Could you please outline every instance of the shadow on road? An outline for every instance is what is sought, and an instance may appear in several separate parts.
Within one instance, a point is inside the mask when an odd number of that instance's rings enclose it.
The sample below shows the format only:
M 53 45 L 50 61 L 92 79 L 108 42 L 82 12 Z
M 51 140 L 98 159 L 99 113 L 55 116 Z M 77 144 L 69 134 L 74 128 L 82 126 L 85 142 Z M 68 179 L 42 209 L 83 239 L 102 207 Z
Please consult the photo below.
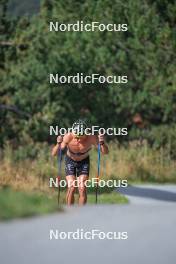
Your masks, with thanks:
M 153 199 L 165 201 L 176 202 L 176 193 L 168 191 L 156 189 L 155 188 L 145 187 L 129 186 L 126 188 L 121 188 L 123 187 L 118 188 L 118 191 L 122 194 L 131 196 L 147 198 L 151 198 Z

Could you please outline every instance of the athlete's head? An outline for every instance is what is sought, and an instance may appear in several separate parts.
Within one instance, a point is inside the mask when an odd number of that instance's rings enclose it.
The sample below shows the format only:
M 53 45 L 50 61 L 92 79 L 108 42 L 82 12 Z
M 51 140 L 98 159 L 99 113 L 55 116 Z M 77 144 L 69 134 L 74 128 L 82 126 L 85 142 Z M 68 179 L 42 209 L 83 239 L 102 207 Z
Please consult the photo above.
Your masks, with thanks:
M 87 127 L 87 125 L 85 121 L 80 119 L 76 121 L 75 121 L 72 126 L 72 130 L 75 137 L 78 138 L 79 138 L 85 135 L 85 130 Z

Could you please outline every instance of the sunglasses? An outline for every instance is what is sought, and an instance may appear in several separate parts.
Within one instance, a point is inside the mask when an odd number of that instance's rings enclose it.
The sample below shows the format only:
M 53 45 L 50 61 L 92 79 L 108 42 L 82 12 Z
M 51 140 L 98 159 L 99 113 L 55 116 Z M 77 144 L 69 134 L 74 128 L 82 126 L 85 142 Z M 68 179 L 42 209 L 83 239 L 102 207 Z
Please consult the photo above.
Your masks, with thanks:
M 80 138 L 84 136 L 85 135 L 75 135 L 77 134 L 73 135 L 76 137 L 74 138 Z

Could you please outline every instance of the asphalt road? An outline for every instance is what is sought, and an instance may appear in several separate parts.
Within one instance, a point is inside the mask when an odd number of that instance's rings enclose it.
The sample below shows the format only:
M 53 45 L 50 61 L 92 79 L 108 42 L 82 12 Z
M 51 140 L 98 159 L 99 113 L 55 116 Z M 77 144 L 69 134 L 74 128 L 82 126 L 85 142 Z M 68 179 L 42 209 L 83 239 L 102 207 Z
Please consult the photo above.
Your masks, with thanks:
M 163 185 L 159 184 L 145 184 L 141 185 L 137 185 L 129 186 L 126 188 L 119 188 L 118 191 L 123 194 L 129 199 L 131 205 L 132 204 L 143 204 L 154 205 L 162 203 L 163 205 L 167 203 L 172 203 L 170 202 L 176 203 L 176 185 L 170 184 Z
M 134 186 L 126 190 L 128 196 L 131 200 L 129 205 L 110 205 L 86 206 L 81 208 L 75 207 L 67 209 L 65 213 L 54 214 L 49 216 L 6 222 L 0 224 L 0 263 L 5 264 L 37 264 L 39 263 L 46 264 L 50 263 L 55 264 L 82 263 L 86 264 L 94 263 L 145 264 L 175 264 L 176 260 L 176 244 L 175 240 L 176 236 L 176 205 L 175 201 L 176 191 L 176 186 Z M 105 232 L 127 232 L 128 238 L 124 239 L 109 240 L 107 239 L 101 240 L 97 238 L 93 240 L 80 239 L 80 240 L 67 239 L 63 240 L 59 239 L 54 239 L 50 240 L 50 230 L 61 232 L 75 231 L 80 228 L 85 231 L 98 230 Z

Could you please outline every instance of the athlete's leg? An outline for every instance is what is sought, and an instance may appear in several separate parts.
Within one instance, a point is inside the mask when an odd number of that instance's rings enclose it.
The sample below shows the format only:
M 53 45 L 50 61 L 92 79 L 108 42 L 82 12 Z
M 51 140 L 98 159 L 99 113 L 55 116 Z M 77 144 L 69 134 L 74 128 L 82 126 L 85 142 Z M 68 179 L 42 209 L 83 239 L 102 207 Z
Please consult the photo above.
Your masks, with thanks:
M 78 174 L 78 182 L 79 198 L 79 205 L 84 205 L 87 201 L 87 192 L 85 183 L 88 179 L 89 175 L 89 167 L 90 163 L 89 158 L 88 156 L 87 158 L 81 161 L 79 166 L 77 170 Z
M 74 203 L 74 198 L 75 186 L 76 174 L 76 170 L 74 161 L 69 157 L 66 154 L 65 161 L 65 169 L 67 184 L 68 190 L 67 188 L 66 201 L 67 205 L 75 204 Z
M 86 188 L 85 183 L 88 179 L 88 175 L 79 175 L 78 179 L 78 183 L 79 197 L 79 205 L 83 205 L 86 204 L 87 200 L 87 192 Z
M 75 187 L 75 183 L 76 177 L 72 175 L 67 175 L 69 176 L 66 176 L 67 183 L 68 189 L 67 187 L 66 201 L 67 205 L 70 205 L 74 204 L 74 199 Z

